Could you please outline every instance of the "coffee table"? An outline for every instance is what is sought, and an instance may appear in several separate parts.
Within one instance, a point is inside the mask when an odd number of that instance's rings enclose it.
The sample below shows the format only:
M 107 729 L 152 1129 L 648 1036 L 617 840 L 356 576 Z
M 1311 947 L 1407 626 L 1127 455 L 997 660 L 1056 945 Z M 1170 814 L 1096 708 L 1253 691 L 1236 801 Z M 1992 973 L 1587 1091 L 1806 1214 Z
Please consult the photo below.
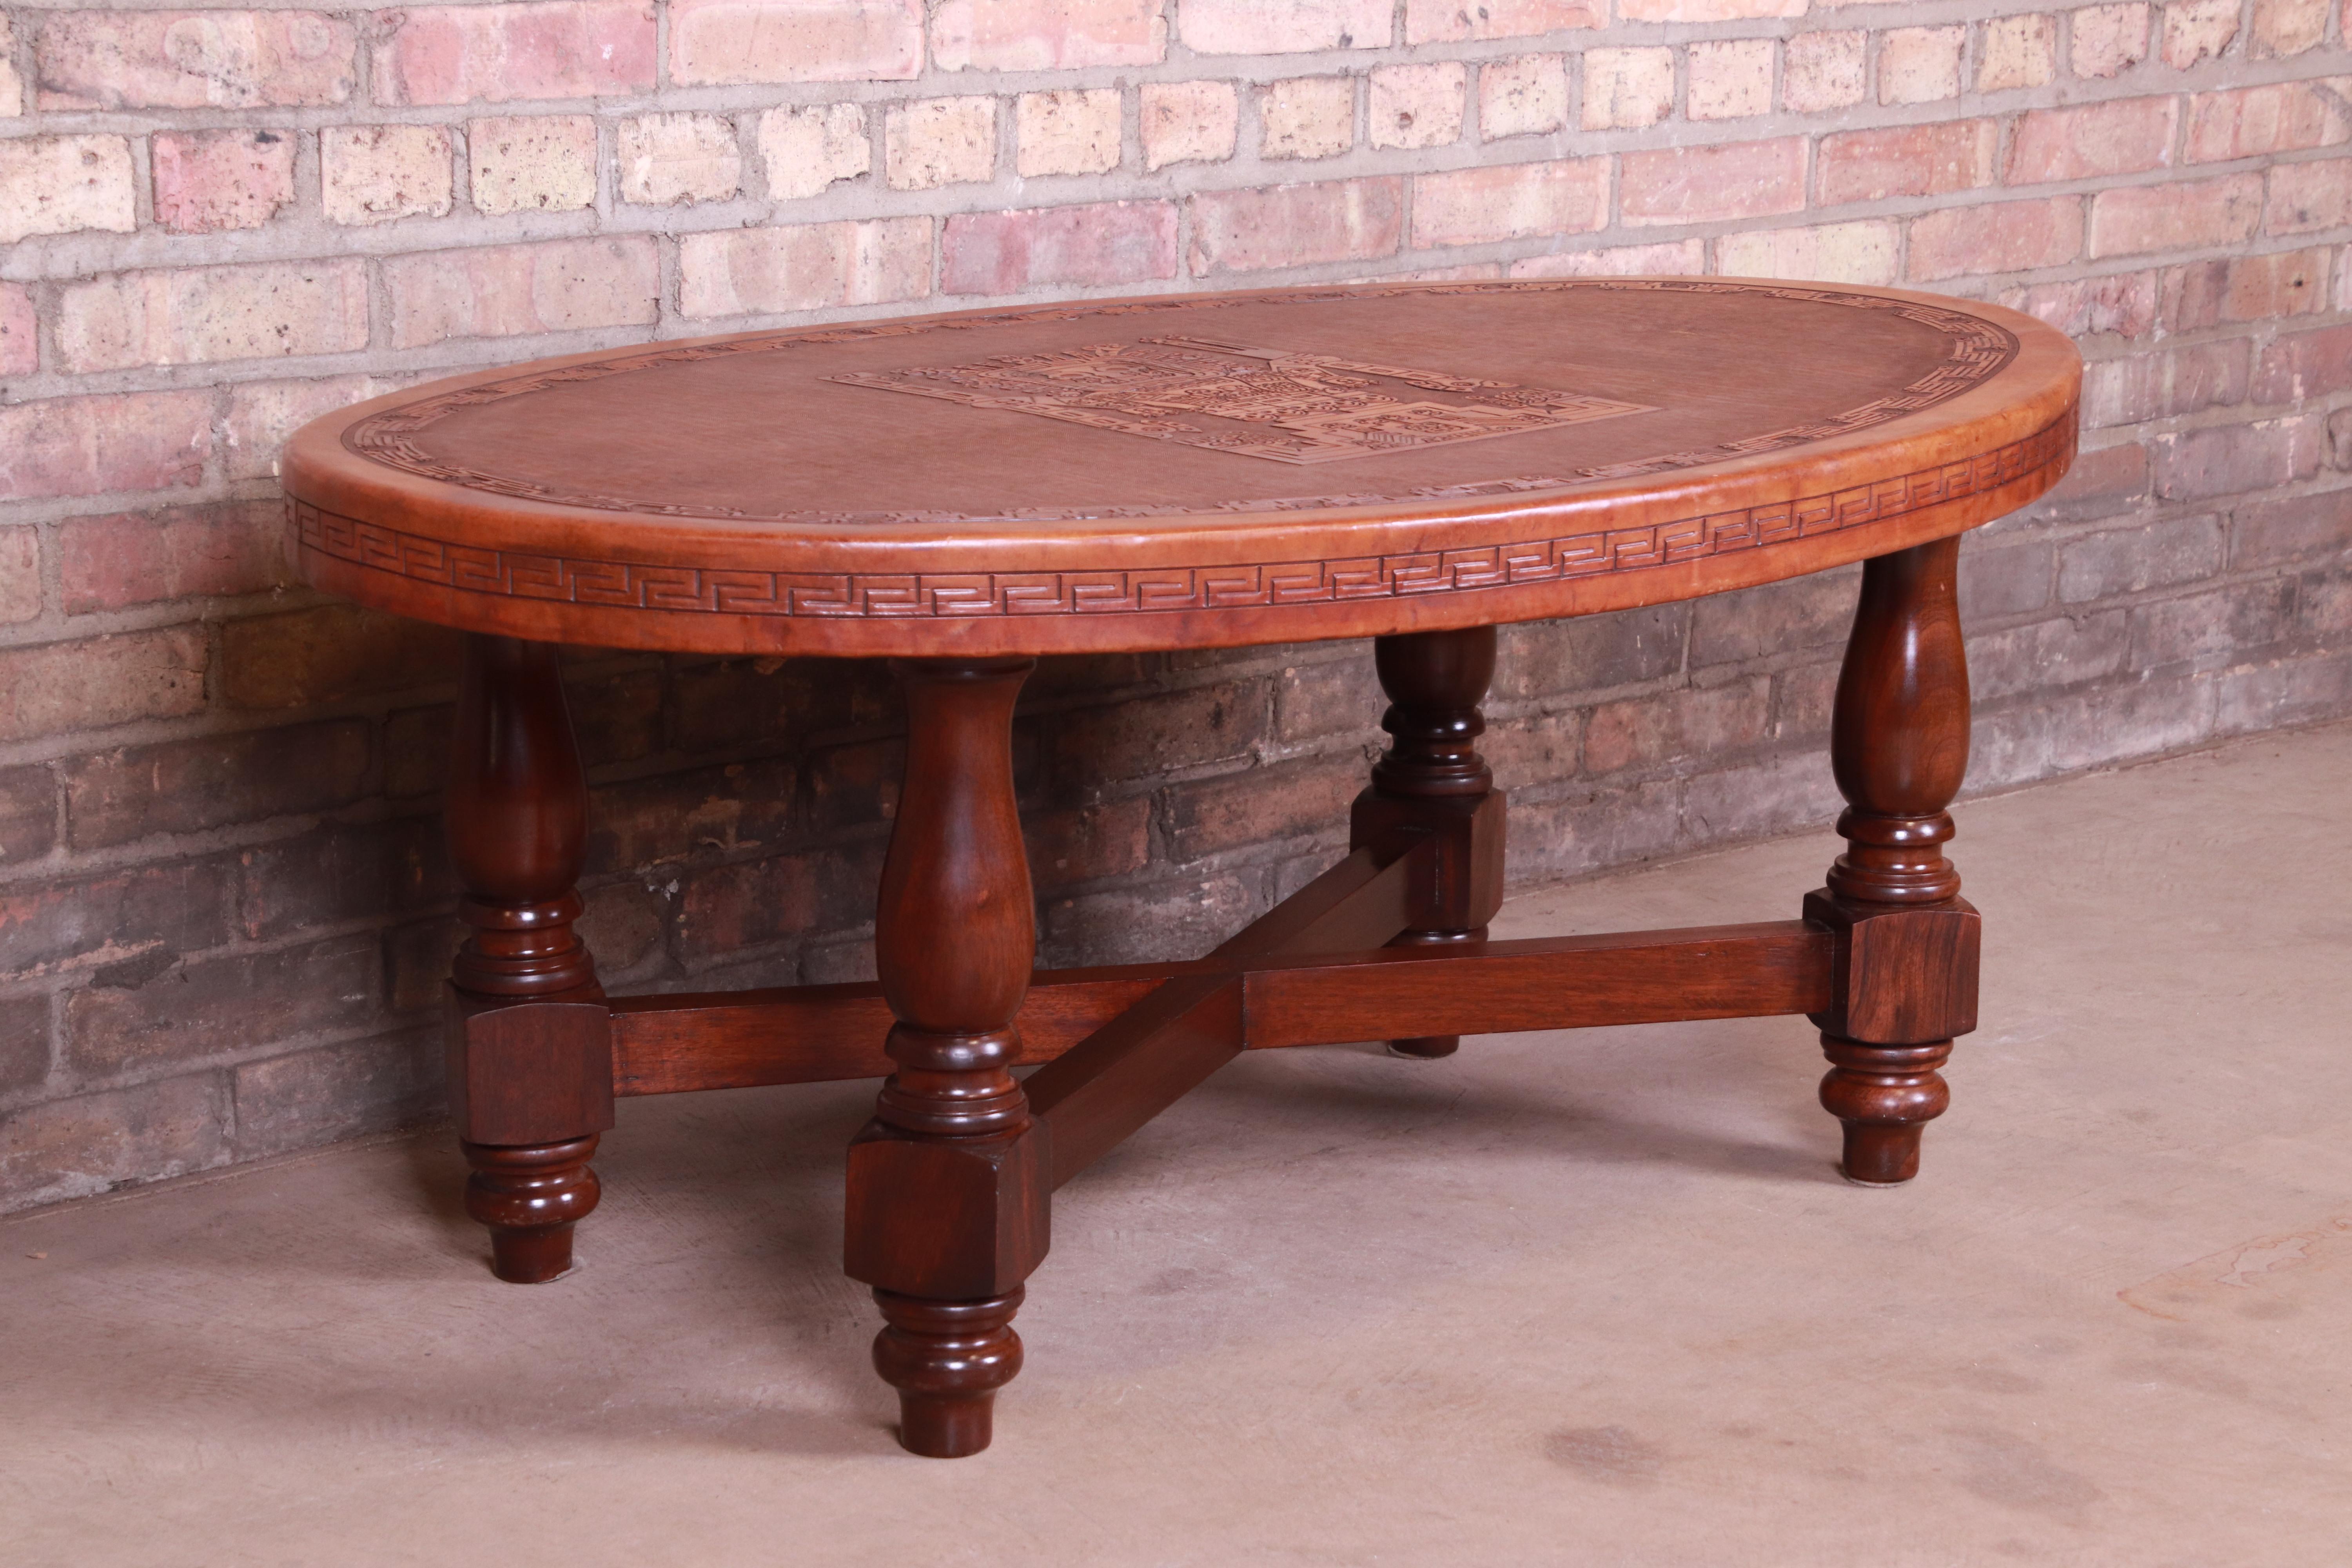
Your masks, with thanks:
M 1974 1022 L 1979 923 L 1942 850 L 1968 756 L 1969 696 L 1955 588 L 1958 535 L 2042 495 L 2074 454 L 2080 358 L 2059 332 L 2008 310 L 1916 293 L 1830 285 L 1656 279 L 1400 284 L 1080 302 L 655 343 L 459 377 L 360 405 L 299 431 L 283 461 L 291 560 L 321 590 L 469 632 L 446 821 L 469 933 L 449 979 L 449 1101 L 501 1279 L 558 1277 L 599 1190 L 589 1163 L 619 1096 L 883 1076 L 874 1117 L 848 1147 L 845 1268 L 880 1303 L 876 1367 L 899 1391 L 905 1447 L 948 1458 L 988 1445 L 993 1396 L 1022 1362 L 1012 1321 L 1048 1243 L 1049 1194 L 1242 1050 L 1384 1039 L 1405 1057 L 1444 1057 L 1465 1034 L 1802 1013 L 1820 1027 L 1848 1178 L 1891 1184 L 1916 1174 L 1922 1127 L 1948 1103 L 1938 1068 Z M 1830 742 L 1847 848 L 1790 921 L 1528 941 L 1486 939 L 1502 896 L 1505 802 L 1475 745 L 1500 624 L 1679 601 L 1860 562 L 1866 561 Z M 875 984 L 609 997 L 576 931 L 588 797 L 558 674 L 557 643 L 737 655 L 889 656 L 909 723 L 904 784 L 877 894 Z M 1009 744 L 1014 698 L 1040 654 L 1218 647 L 1370 637 L 1391 742 L 1351 809 L 1349 856 L 1204 958 L 1040 972 Z

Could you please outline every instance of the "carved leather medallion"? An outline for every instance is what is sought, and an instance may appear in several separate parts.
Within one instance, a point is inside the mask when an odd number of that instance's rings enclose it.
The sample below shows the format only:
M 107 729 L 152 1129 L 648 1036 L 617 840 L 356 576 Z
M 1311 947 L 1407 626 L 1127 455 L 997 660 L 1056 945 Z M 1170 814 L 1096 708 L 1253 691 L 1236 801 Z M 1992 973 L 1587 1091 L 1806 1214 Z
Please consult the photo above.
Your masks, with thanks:
M 1655 410 L 1653 406 L 1565 392 L 1191 336 L 1171 335 L 1043 353 L 1010 354 L 962 364 L 829 375 L 832 382 L 927 396 L 1289 464 L 1316 464 L 1493 437 Z

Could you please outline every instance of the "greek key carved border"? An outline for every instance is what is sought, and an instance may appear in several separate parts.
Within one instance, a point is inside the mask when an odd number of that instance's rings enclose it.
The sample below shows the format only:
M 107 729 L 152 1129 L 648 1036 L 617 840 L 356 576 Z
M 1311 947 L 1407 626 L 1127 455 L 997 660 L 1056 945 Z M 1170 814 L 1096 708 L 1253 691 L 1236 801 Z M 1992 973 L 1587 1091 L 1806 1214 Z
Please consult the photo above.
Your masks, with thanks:
M 2070 416 L 2020 441 L 1973 458 L 1849 490 L 1640 527 L 1584 531 L 1558 538 L 1467 549 L 1274 563 L 928 574 L 792 573 L 586 560 L 463 545 L 346 518 L 298 500 L 289 502 L 289 530 L 297 547 L 376 571 L 474 593 L 624 609 L 801 617 L 934 617 L 1173 612 L 1276 606 L 1523 585 L 1678 563 L 1856 528 L 1999 488 L 2072 459 L 2077 426 Z

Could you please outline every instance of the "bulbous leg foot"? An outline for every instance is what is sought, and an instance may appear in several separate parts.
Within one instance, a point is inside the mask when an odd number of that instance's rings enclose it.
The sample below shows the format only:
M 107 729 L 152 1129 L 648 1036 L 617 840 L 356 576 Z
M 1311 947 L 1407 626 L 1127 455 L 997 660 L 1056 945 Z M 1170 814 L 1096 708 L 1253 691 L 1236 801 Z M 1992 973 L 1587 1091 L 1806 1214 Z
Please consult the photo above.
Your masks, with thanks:
M 600 1183 L 588 1163 L 599 1142 L 595 1134 L 555 1143 L 525 1147 L 460 1143 L 472 1170 L 465 1194 L 467 1215 L 491 1230 L 494 1272 L 499 1279 L 516 1283 L 539 1283 L 554 1279 L 572 1268 L 573 1225 L 593 1210 L 600 1197 Z
M 874 1292 L 887 1322 L 874 1342 L 873 1360 L 879 1375 L 899 1391 L 901 1412 L 900 1442 L 908 1450 L 928 1458 L 960 1458 L 976 1454 L 990 1446 L 994 1394 L 1020 1372 L 1023 1344 L 1010 1324 L 1024 1298 L 1017 1287 L 1003 1296 L 968 1301 L 931 1300 L 882 1289 Z
M 1822 1106 L 1841 1121 L 1843 1130 L 1843 1171 L 1848 1179 L 1861 1184 L 1889 1185 L 1908 1182 L 1917 1174 L 1924 1125 L 1949 1107 L 1949 1089 L 1937 1069 L 1950 1057 L 1950 1041 L 1900 1047 L 1874 1046 L 1825 1035 L 1822 1038 L 1824 1054 L 1833 1065 L 1821 1083 Z

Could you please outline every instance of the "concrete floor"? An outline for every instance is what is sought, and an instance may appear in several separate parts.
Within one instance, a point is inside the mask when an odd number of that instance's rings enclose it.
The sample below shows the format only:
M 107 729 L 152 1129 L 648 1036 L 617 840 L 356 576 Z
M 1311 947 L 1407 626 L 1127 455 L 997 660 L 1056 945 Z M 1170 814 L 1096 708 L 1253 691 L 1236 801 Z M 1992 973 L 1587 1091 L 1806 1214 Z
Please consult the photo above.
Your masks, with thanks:
M 2342 1564 L 2352 1560 L 2352 918 L 2341 892 L 2352 849 L 2352 727 L 2333 727 L 1968 805 L 1956 855 L 1987 921 L 1984 1028 L 1961 1045 L 1919 1183 L 1878 1192 L 1840 1182 L 1811 1037 L 1794 1018 L 1486 1038 L 1438 1064 L 1349 1050 L 1262 1054 L 1236 1064 L 1061 1194 L 1053 1256 L 1030 1284 L 1029 1368 L 1001 1399 L 996 1447 L 957 1463 L 908 1458 L 891 1441 L 892 1401 L 864 1363 L 875 1315 L 836 1268 L 840 1149 L 872 1093 L 853 1084 L 625 1102 L 574 1275 L 530 1289 L 491 1280 L 443 1137 L 348 1148 L 271 1168 L 34 1214 L 0 1226 L 0 1559 L 12 1568 L 280 1564 Z M 1833 847 L 1824 834 L 1523 897 L 1508 911 L 1509 934 L 1788 917 Z

